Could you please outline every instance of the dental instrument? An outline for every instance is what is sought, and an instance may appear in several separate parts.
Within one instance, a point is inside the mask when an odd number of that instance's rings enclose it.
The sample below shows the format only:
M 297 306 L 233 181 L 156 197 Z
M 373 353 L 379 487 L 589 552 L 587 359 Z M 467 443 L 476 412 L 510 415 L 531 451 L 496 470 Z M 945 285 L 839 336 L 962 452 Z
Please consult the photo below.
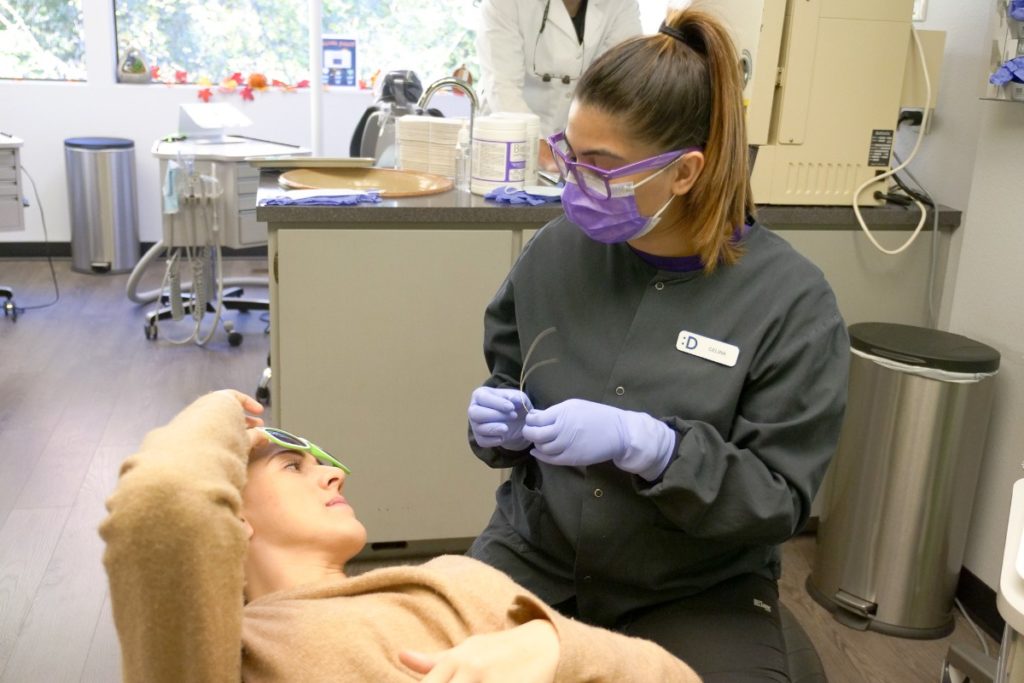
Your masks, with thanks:
M 545 329 L 536 336 L 528 349 L 524 359 L 519 380 L 519 390 L 525 394 L 525 383 L 530 374 L 537 369 L 544 366 L 559 362 L 558 358 L 551 358 L 543 360 L 528 368 L 529 361 L 535 349 L 541 340 L 553 333 L 557 332 L 557 328 L 553 326 Z M 528 409 L 524 404 L 524 408 Z

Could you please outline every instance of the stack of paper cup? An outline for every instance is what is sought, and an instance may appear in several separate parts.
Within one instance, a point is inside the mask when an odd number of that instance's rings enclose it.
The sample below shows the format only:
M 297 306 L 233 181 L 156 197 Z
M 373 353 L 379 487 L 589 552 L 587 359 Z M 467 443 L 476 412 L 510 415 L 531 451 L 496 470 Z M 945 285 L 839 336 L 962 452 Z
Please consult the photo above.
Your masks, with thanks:
M 521 118 L 506 118 L 493 115 L 477 118 L 474 123 L 472 146 L 472 176 L 470 188 L 474 194 L 483 195 L 496 187 L 505 186 L 512 186 L 520 189 L 524 188 L 529 147 L 525 120 Z
M 397 120 L 398 158 L 397 167 L 405 169 L 430 172 L 430 127 L 432 116 L 404 115 Z
M 407 115 L 398 119 L 397 137 L 399 142 L 398 151 L 398 168 L 434 173 L 448 177 L 455 177 L 455 150 L 459 130 L 465 122 L 466 118 L 445 118 L 422 115 Z
M 449 118 L 431 117 L 429 147 L 429 172 L 452 178 L 455 178 L 455 148 L 458 141 L 458 133 L 464 121 L 460 118 Z
M 527 139 L 529 146 L 525 176 L 525 184 L 529 186 L 537 185 L 537 166 L 540 141 L 540 117 L 534 113 L 511 112 L 495 112 L 492 116 L 503 118 L 521 119 L 525 122 Z

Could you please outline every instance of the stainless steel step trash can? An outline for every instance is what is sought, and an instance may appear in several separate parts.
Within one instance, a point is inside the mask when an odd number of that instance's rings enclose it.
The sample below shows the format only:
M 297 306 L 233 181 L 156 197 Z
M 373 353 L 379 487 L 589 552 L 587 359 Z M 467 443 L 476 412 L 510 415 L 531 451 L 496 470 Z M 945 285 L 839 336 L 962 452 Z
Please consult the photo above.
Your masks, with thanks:
M 1000 357 L 995 349 L 960 335 L 912 326 L 883 323 L 861 323 L 850 326 L 851 356 L 848 405 L 819 523 L 815 563 L 806 585 L 810 595 L 845 625 L 908 638 L 939 638 L 954 628 L 953 603 L 968 530 Z
M 115 273 L 131 271 L 139 257 L 138 209 L 137 205 L 134 142 L 128 139 L 101 137 L 78 137 L 65 140 L 65 160 L 70 212 L 72 269 L 79 272 L 94 273 Z

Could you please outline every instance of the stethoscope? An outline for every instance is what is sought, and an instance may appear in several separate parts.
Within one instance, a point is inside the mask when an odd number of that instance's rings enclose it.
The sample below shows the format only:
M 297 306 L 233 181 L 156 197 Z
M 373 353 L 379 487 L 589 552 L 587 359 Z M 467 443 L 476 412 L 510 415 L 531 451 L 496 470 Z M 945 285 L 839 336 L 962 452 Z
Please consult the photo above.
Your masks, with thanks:
M 580 73 L 575 77 L 565 74 L 559 77 L 547 72 L 542 74 L 537 72 L 536 58 L 539 41 L 545 29 L 550 10 L 551 0 L 547 0 L 543 11 L 541 24 L 536 36 L 533 54 L 533 67 L 532 69 L 534 76 L 540 78 L 542 82 L 548 83 L 554 80 L 560 80 L 563 84 L 568 85 L 574 80 L 578 80 L 582 74 L 582 59 L 580 66 Z M 580 47 L 583 51 L 583 44 L 581 41 Z

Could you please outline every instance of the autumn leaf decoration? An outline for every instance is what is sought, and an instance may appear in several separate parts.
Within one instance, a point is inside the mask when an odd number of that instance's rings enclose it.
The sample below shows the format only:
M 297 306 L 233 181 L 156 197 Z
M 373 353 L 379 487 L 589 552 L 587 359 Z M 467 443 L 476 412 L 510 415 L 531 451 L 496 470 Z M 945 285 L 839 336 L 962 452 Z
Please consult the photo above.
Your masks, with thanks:
M 293 84 L 276 79 L 270 79 L 260 72 L 253 72 L 245 76 L 240 72 L 234 72 L 216 84 L 207 76 L 199 76 L 192 82 L 187 71 L 167 68 L 163 70 L 155 65 L 150 68 L 150 74 L 153 81 L 169 85 L 194 83 L 201 86 L 197 93 L 197 98 L 207 103 L 218 93 L 224 95 L 237 93 L 243 101 L 254 101 L 256 93 L 275 89 L 281 92 L 293 92 L 300 88 L 309 88 L 309 80 L 302 80 Z

